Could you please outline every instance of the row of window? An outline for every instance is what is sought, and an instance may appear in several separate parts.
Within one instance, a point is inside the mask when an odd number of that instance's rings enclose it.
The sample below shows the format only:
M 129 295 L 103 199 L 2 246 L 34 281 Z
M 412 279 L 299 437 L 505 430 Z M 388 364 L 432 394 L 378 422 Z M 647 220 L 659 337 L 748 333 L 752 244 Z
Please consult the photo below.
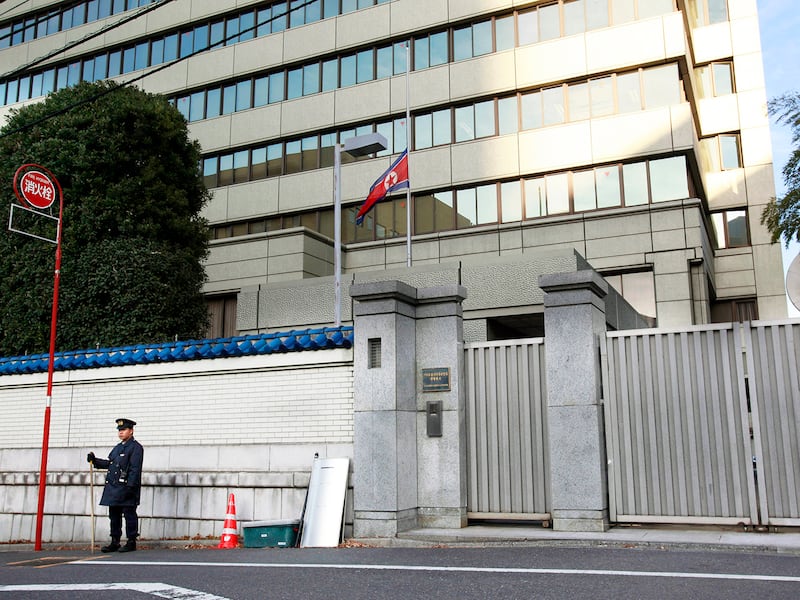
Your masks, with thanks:
M 56 33 L 109 17 L 113 15 L 148 5 L 159 0 L 89 0 L 76 3 L 63 2 L 62 5 L 36 14 L 29 14 L 24 18 L 5 23 L 0 25 L 0 49 L 29 42 Z
M 307 1 L 291 0 L 262 6 L 155 38 L 144 39 L 133 45 L 117 49 L 0 83 L 0 103 L 9 104 L 34 98 L 76 84 L 81 80 L 96 81 L 143 69 L 224 44 L 229 45 L 334 15 L 388 1 L 382 0 L 317 0 L 305 6 Z M 417 70 L 565 35 L 570 35 L 590 29 L 669 13 L 675 10 L 674 0 L 560 0 L 556 2 L 413 38 L 413 68 Z M 390 76 L 406 70 L 406 51 L 404 42 L 365 50 L 350 55 L 317 62 L 259 78 L 266 81 L 266 102 L 274 102 Z M 208 114 L 186 107 L 186 113 L 198 118 L 209 118 L 217 115 L 213 110 Z M 177 104 L 188 103 L 191 97 L 180 97 Z M 236 87 L 240 83 L 234 82 L 226 87 Z M 223 94 L 219 88 L 211 94 Z M 254 105 L 239 104 L 245 109 Z M 256 101 L 264 101 L 261 94 Z
M 413 119 L 413 149 L 422 149 L 438 145 L 450 144 L 612 114 L 678 104 L 683 98 L 677 65 L 672 64 L 602 77 L 585 82 L 558 85 L 553 87 L 415 115 Z M 337 132 L 328 132 L 283 142 L 279 141 L 250 148 L 204 157 L 202 168 L 206 186 L 210 188 L 333 166 L 333 147 L 337 141 Z M 379 156 L 398 152 L 405 148 L 405 118 L 376 123 L 374 128 L 389 141 L 387 150 L 380 152 Z M 373 132 L 372 124 L 338 132 L 340 142 L 352 136 Z
M 0 104 L 11 104 L 38 97 L 76 84 L 81 81 L 95 81 L 113 77 L 165 63 L 211 48 L 234 44 L 325 18 L 390 1 L 386 0 L 284 0 L 258 6 L 185 29 L 141 40 L 133 45 L 104 52 L 30 75 L 0 82 Z
M 693 197 L 694 189 L 684 155 L 628 163 L 621 163 L 463 188 L 412 195 L 412 234 L 417 235 L 503 223 L 513 223 L 552 215 L 571 214 L 625 206 L 637 206 Z M 360 226 L 354 223 L 359 204 L 342 207 L 342 240 L 346 243 L 371 241 L 405 236 L 407 232 L 406 196 L 402 195 L 380 203 L 368 214 Z M 213 238 L 220 239 L 302 226 L 334 238 L 333 208 L 327 209 L 221 225 L 213 228 Z M 711 214 L 717 249 L 750 245 L 745 209 L 737 209 Z
M 457 189 L 413 195 L 413 230 L 415 235 L 501 223 L 517 222 L 545 216 L 583 212 L 623 206 L 636 206 L 692 197 L 694 187 L 687 170 L 686 158 L 681 155 L 651 160 L 622 163 Z M 355 226 L 356 205 L 343 208 L 343 242 L 355 242 L 389 238 L 406 235 L 406 201 L 404 197 L 380 203 L 367 216 L 361 226 Z M 332 209 L 298 215 L 292 215 L 243 224 L 225 225 L 215 229 L 215 238 L 274 230 L 302 225 L 332 237 Z

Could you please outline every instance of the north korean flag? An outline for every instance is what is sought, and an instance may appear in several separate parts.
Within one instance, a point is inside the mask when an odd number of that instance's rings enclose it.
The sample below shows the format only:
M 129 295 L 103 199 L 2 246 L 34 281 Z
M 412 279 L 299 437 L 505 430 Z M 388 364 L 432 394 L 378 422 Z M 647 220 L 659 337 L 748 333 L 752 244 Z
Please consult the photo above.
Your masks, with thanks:
M 370 189 L 369 194 L 360 208 L 356 216 L 356 224 L 361 225 L 365 216 L 373 207 L 378 202 L 382 200 L 389 194 L 397 190 L 409 187 L 408 164 L 408 150 L 406 149 L 401 154 L 384 174 L 374 182 Z

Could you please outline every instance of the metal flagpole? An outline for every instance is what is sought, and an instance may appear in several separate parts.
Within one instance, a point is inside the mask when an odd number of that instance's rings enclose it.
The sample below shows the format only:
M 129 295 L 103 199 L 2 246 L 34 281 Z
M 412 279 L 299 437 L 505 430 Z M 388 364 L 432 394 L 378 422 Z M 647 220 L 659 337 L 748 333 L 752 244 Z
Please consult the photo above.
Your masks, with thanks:
M 409 82 L 410 64 L 410 40 L 406 42 L 406 140 L 407 160 L 410 164 L 411 123 L 410 116 Z M 407 266 L 412 267 L 412 249 L 411 238 L 412 234 L 411 227 L 411 199 L 410 176 L 406 188 L 407 224 Z

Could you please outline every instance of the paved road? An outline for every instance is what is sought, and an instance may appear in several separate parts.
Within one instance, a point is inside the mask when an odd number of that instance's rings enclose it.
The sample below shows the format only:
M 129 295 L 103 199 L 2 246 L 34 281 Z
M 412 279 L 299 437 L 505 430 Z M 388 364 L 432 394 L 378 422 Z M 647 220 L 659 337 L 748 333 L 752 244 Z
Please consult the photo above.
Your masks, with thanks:
M 92 555 L 84 551 L 7 552 L 0 554 L 0 598 L 35 600 L 93 599 L 140 600 L 150 597 L 187 600 L 360 599 L 402 600 L 421 598 L 469 600 L 486 598 L 647 600 L 652 599 L 797 599 L 800 595 L 800 557 L 770 554 L 595 548 L 531 547 L 487 548 L 396 548 L 184 550 L 159 549 L 128 554 Z

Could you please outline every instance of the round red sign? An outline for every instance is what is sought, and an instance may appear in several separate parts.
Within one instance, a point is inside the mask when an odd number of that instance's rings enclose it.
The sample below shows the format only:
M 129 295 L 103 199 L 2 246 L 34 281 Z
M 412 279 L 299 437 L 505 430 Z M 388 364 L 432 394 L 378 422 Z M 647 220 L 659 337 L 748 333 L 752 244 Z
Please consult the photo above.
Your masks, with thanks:
M 24 173 L 19 180 L 18 189 L 18 197 L 25 203 L 36 209 L 45 209 L 51 207 L 57 196 L 57 188 L 53 181 L 45 174 L 39 171 L 32 170 Z

